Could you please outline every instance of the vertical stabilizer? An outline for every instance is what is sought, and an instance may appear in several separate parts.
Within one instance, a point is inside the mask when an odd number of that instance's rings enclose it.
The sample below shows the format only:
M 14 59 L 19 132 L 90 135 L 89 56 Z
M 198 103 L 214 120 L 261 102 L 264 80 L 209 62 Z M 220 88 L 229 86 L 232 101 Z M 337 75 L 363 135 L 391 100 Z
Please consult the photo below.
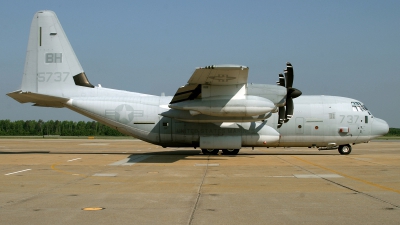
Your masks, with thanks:
M 83 88 L 92 88 L 93 86 L 89 82 L 72 48 L 56 15 L 53 11 L 39 11 L 34 16 L 31 26 L 26 57 L 24 73 L 21 88 L 22 92 L 30 92 L 63 97 L 75 93 Z

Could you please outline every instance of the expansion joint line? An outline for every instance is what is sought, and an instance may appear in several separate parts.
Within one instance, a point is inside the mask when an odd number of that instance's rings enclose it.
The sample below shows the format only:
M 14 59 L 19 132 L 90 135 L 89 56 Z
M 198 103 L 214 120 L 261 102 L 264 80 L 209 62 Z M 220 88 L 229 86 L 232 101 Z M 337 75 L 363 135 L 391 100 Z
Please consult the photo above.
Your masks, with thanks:
M 194 214 L 197 209 L 199 201 L 201 194 L 201 189 L 203 185 L 208 169 L 209 166 L 210 154 L 207 158 L 207 164 L 202 178 L 201 182 L 197 191 L 197 195 L 195 203 L 193 208 L 189 219 L 188 224 L 191 225 L 194 218 Z

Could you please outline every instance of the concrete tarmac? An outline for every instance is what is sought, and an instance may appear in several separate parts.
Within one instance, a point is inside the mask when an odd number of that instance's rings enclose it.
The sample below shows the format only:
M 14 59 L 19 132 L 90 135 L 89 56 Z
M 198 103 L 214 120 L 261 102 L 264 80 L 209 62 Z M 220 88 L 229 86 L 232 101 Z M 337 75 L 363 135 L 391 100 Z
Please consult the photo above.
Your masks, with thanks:
M 199 150 L 187 148 L 164 148 L 133 139 L 120 140 L 114 139 L 0 139 L 0 224 L 400 224 L 400 142 L 390 141 L 355 145 L 351 154 L 346 156 L 338 154 L 337 150 L 327 151 L 305 148 L 243 148 L 237 156 L 213 155 L 202 155 Z

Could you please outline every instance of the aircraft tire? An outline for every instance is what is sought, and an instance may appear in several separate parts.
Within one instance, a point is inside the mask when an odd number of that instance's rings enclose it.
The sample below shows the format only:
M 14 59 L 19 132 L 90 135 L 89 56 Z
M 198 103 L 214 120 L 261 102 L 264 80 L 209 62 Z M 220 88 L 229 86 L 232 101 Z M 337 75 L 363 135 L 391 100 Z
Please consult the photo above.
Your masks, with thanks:
M 348 144 L 346 145 L 340 145 L 338 149 L 339 153 L 342 155 L 347 155 L 351 153 L 352 149 L 352 147 Z
M 201 149 L 202 153 L 205 155 L 217 155 L 219 153 L 219 149 Z
M 237 155 L 240 149 L 222 149 L 223 154 L 226 155 Z

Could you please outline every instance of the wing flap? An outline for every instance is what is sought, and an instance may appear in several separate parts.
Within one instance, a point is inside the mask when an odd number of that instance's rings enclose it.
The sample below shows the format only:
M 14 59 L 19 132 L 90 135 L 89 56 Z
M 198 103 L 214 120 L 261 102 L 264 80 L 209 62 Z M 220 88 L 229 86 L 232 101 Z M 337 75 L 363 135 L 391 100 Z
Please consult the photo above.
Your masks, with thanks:
M 201 91 L 201 85 L 199 84 L 189 84 L 185 86 L 179 88 L 173 98 L 170 103 L 171 104 L 179 102 L 188 100 L 192 100 L 196 98 L 200 95 Z

